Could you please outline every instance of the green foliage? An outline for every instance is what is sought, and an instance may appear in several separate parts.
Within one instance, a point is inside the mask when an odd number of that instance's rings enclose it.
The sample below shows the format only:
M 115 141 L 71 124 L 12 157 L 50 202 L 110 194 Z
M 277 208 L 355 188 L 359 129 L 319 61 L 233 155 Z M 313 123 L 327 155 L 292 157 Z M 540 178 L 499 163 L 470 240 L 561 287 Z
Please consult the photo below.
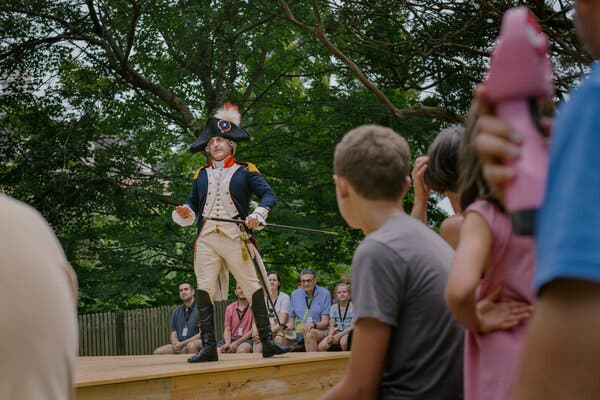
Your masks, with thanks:
M 349 270 L 353 251 L 362 238 L 362 233 L 348 228 L 338 213 L 332 177 L 332 151 L 344 133 L 359 124 L 374 123 L 390 126 L 409 140 L 414 158 L 425 153 L 436 132 L 448 122 L 448 116 L 465 114 L 474 85 L 482 78 L 492 38 L 496 35 L 505 2 L 428 2 L 422 1 L 296 2 L 289 7 L 295 21 L 284 11 L 285 2 L 231 0 L 206 2 L 148 0 L 86 2 L 79 0 L 41 1 L 5 0 L 0 6 L 0 190 L 37 208 L 53 226 L 80 281 L 80 312 L 115 311 L 177 302 L 177 285 L 184 281 L 195 283 L 192 265 L 193 228 L 182 229 L 171 221 L 171 210 L 188 197 L 194 171 L 205 163 L 203 155 L 190 155 L 186 149 L 202 129 L 203 121 L 226 100 L 239 104 L 243 116 L 242 125 L 255 137 L 252 142 L 239 144 L 237 158 L 255 163 L 278 194 L 278 203 L 268 222 L 337 231 L 336 237 L 269 229 L 258 232 L 259 246 L 268 269 L 280 272 L 285 292 L 295 289 L 298 272 L 305 267 L 315 269 L 321 286 L 332 288 Z M 536 11 L 550 34 L 563 39 L 555 54 L 563 90 L 575 79 L 590 56 L 579 48 L 562 14 L 554 11 L 559 5 L 543 4 Z M 444 217 L 431 201 L 429 222 L 434 229 Z M 400 118 L 389 104 L 400 110 L 414 110 L 410 118 Z M 361 71 L 380 94 L 357 78 Z M 413 200 L 410 192 L 404 205 L 409 211 Z M 353 61 L 352 69 L 340 54 Z

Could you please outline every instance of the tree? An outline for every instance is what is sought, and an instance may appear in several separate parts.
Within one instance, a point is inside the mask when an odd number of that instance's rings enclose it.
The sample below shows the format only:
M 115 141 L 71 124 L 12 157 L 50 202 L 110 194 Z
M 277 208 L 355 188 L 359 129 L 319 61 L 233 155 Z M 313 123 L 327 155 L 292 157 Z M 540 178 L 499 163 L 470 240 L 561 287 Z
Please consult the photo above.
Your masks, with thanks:
M 483 77 L 488 51 L 507 3 L 494 1 L 403 2 L 393 1 L 314 2 L 301 3 L 257 1 L 77 0 L 45 1 L 7 0 L 0 5 L 0 75 L 3 90 L 0 96 L 1 141 L 0 190 L 35 206 L 51 222 L 77 272 L 81 287 L 80 311 L 87 312 L 122 309 L 175 302 L 177 283 L 193 279 L 192 256 L 193 229 L 182 230 L 170 221 L 170 211 L 187 197 L 193 172 L 205 162 L 202 155 L 190 155 L 186 148 L 201 131 L 205 120 L 226 100 L 239 104 L 243 117 L 242 124 L 255 139 L 238 147 L 238 158 L 256 163 L 278 195 L 279 202 L 269 221 L 339 231 L 337 238 L 265 229 L 257 235 L 267 268 L 281 271 L 286 291 L 295 287 L 295 274 L 303 267 L 315 267 L 323 284 L 330 285 L 348 270 L 352 253 L 362 234 L 346 228 L 337 210 L 332 179 L 332 157 L 335 145 L 346 131 L 362 123 L 387 124 L 407 138 L 415 155 L 423 154 L 436 131 L 446 123 L 460 120 L 466 111 L 474 85 Z M 559 2 L 531 3 L 552 38 L 559 94 L 580 74 L 590 57 L 579 48 L 568 22 L 569 7 Z M 438 211 L 431 220 L 434 226 L 442 217 Z
M 554 64 L 558 98 L 562 98 L 575 81 L 592 61 L 590 53 L 583 48 L 574 31 L 572 20 L 573 2 L 560 0 L 512 1 L 508 2 L 493 0 L 432 2 L 427 0 L 405 1 L 390 0 L 380 1 L 324 2 L 296 3 L 280 0 L 285 19 L 321 43 L 329 52 L 350 69 L 356 78 L 378 97 L 394 117 L 402 119 L 415 115 L 432 117 L 455 123 L 459 115 L 464 114 L 475 84 L 481 82 L 488 64 L 492 44 L 498 33 L 502 17 L 508 8 L 524 4 L 533 11 L 550 40 L 552 60 Z M 411 109 L 400 107 L 386 96 L 382 89 L 388 87 L 400 88 L 405 92 L 415 91 L 425 98 L 424 93 L 432 92 L 438 107 L 428 107 L 425 102 L 417 102 Z
M 276 150 L 295 140 L 300 142 L 322 122 L 306 114 L 305 109 L 321 102 L 322 90 L 329 90 L 320 83 L 322 76 L 329 73 L 326 63 L 307 62 L 307 49 L 292 36 L 286 24 L 242 2 L 210 3 L 128 2 L 89 2 L 8 2 L 0 7 L 4 33 L 1 62 L 3 76 L 12 80 L 2 95 L 3 126 L 11 135 L 9 162 L 2 165 L 2 190 L 37 207 L 54 226 L 78 274 L 82 290 L 81 311 L 92 311 L 133 307 L 158 303 L 171 297 L 178 280 L 191 278 L 191 246 L 194 230 L 178 230 L 169 219 L 171 208 L 185 199 L 193 171 L 204 162 L 201 155 L 190 156 L 185 149 L 202 128 L 201 124 L 224 99 L 240 104 L 247 128 L 257 139 L 240 151 L 255 162 L 280 194 L 282 214 L 308 225 L 319 227 L 321 220 L 315 204 L 332 198 L 329 162 L 297 160 L 317 152 L 298 145 L 298 155 Z M 301 238 L 296 234 L 274 232 L 264 240 L 265 259 L 290 270 L 322 259 L 322 247 L 328 246 L 330 254 L 322 268 L 347 261 L 348 252 L 338 251 L 327 238 Z M 322 197 L 301 195 L 302 174 L 313 174 L 316 187 L 326 175 L 328 191 L 318 190 Z M 314 79 L 319 89 L 314 93 L 306 82 Z M 328 220 L 340 225 L 339 217 L 329 212 Z M 287 252 L 269 251 L 269 247 L 292 249 Z M 324 141 L 336 143 L 334 134 Z M 271 35 L 274 29 L 282 35 Z

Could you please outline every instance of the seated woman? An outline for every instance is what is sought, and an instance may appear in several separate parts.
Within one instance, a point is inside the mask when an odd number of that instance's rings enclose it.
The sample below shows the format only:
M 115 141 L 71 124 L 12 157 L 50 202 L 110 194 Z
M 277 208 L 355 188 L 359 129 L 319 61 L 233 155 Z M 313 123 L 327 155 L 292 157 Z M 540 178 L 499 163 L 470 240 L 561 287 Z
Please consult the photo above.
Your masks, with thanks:
M 290 309 L 290 296 L 280 291 L 281 283 L 279 274 L 275 271 L 269 271 L 267 275 L 269 287 L 268 295 L 265 299 L 274 339 L 277 343 L 290 345 L 295 343 L 296 337 L 295 332 L 286 330 L 286 323 L 288 322 Z M 254 336 L 254 352 L 260 352 L 262 348 L 257 333 Z

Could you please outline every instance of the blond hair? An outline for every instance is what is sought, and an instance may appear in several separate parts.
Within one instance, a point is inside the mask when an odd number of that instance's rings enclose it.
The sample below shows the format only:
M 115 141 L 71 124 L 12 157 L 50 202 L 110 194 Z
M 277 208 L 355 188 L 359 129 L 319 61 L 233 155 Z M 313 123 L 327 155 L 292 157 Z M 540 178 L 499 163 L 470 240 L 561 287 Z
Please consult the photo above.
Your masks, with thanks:
M 337 296 L 338 289 L 343 286 L 346 287 L 347 290 L 350 295 L 351 291 L 351 288 L 349 284 L 344 282 L 341 282 L 337 284 L 334 290 L 334 295 Z
M 409 147 L 405 139 L 390 128 L 376 125 L 363 125 L 349 131 L 336 146 L 334 157 L 334 173 L 347 179 L 355 190 L 362 196 L 370 200 L 397 200 L 402 196 L 405 180 L 409 173 L 410 167 L 410 152 Z

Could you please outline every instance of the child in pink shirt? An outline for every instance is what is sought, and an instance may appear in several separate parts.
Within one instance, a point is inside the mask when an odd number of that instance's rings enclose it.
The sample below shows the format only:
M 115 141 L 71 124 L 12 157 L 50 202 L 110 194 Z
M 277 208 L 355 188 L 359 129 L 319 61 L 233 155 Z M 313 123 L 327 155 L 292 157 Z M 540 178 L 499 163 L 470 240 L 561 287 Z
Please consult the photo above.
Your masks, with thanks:
M 535 261 L 534 243 L 531 237 L 517 236 L 512 233 L 510 219 L 487 185 L 482 175 L 481 164 L 473 145 L 473 129 L 467 129 L 461 147 L 460 162 L 459 195 L 464 218 L 459 241 L 446 289 L 446 300 L 453 314 L 466 327 L 464 375 L 465 383 L 464 388 L 465 400 L 504 400 L 509 398 L 525 338 L 530 314 L 534 300 L 533 282 Z M 493 313 L 484 313 L 478 308 L 487 306 L 477 302 L 493 293 L 499 302 L 512 302 L 519 310 L 513 310 L 514 319 L 495 318 Z

